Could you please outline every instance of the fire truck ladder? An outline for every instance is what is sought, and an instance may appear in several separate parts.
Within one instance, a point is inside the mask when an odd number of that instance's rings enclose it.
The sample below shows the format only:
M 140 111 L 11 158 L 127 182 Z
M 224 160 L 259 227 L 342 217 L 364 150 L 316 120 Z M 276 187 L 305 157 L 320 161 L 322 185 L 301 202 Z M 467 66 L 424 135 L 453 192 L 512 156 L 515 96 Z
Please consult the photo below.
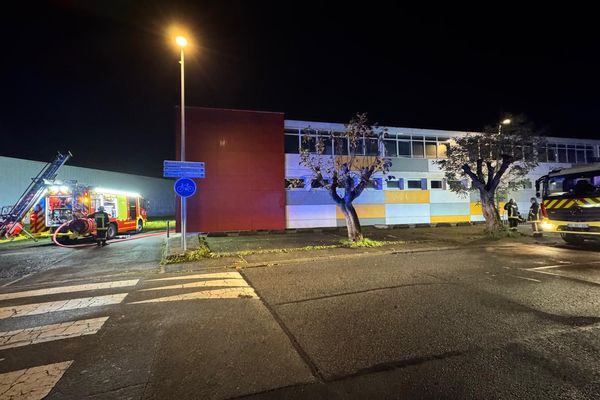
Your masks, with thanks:
M 16 228 L 18 223 L 24 218 L 28 211 L 38 203 L 43 196 L 45 191 L 45 181 L 55 179 L 59 170 L 73 155 L 69 152 L 62 154 L 59 151 L 55 159 L 44 167 L 32 181 L 28 188 L 24 192 L 15 204 L 8 212 L 1 216 L 0 221 L 0 238 L 7 237 L 11 237 L 13 232 Z M 22 230 L 30 236 L 29 232 Z

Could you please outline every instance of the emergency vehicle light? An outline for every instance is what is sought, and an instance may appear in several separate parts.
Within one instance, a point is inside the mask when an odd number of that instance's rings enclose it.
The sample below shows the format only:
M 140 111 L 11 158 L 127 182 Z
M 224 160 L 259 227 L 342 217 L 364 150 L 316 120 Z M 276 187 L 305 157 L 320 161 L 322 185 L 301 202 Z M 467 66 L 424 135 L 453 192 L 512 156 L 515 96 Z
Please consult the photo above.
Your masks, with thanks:
M 112 194 L 123 195 L 131 197 L 141 197 L 141 195 L 137 193 L 133 192 L 122 191 L 120 190 L 103 188 L 97 187 L 99 188 L 94 188 L 93 191 L 97 193 L 105 193 Z

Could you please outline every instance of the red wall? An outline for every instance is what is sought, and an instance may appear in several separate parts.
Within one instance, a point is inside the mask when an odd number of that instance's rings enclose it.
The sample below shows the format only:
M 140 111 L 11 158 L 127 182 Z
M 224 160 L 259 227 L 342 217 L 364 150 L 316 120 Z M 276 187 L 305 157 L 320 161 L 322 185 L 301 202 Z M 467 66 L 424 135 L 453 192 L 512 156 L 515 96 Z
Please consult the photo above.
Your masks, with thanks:
M 285 229 L 284 148 L 284 114 L 278 113 L 186 107 L 186 161 L 205 161 L 206 179 L 195 179 L 198 186 L 196 194 L 187 200 L 187 232 L 209 232 L 268 229 Z M 180 134 L 178 125 L 176 137 L 177 158 L 179 161 L 180 143 Z M 178 199 L 177 225 L 179 230 L 179 201 Z

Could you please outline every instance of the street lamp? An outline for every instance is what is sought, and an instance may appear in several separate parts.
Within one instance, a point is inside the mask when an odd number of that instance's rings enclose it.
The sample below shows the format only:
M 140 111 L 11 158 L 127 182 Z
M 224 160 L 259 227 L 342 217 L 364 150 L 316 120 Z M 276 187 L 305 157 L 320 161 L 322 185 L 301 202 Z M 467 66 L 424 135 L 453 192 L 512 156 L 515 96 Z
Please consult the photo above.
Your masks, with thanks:
M 507 125 L 511 123 L 511 119 L 506 118 L 499 124 L 498 131 L 499 136 L 501 133 L 502 125 Z
M 180 152 L 180 161 L 185 161 L 185 88 L 184 65 L 184 49 L 188 43 L 186 38 L 182 36 L 177 36 L 175 39 L 176 44 L 180 47 L 180 62 L 181 84 L 181 120 L 180 129 L 181 135 L 180 139 L 181 143 Z M 187 248 L 186 243 L 186 198 L 181 195 L 181 243 L 182 251 L 186 252 Z

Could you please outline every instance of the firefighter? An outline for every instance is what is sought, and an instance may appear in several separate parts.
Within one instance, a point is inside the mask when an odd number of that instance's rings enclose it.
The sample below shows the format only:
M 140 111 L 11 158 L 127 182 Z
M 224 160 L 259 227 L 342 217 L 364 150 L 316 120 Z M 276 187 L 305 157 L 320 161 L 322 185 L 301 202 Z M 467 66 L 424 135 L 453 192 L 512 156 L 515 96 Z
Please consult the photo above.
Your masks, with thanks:
M 95 222 L 96 226 L 96 236 L 97 246 L 104 246 L 108 244 L 106 242 L 107 238 L 107 234 L 109 223 L 109 215 L 104 211 L 104 207 L 100 206 L 96 212 L 88 215 L 88 218 L 93 218 Z
M 539 232 L 538 225 L 540 214 L 540 206 L 535 197 L 530 198 L 531 205 L 529 210 L 528 219 L 528 220 L 532 222 L 532 227 L 534 234 L 534 235 L 538 233 Z
M 517 228 L 520 218 L 517 205 L 514 199 L 510 199 L 508 203 L 505 204 L 504 209 L 507 211 L 510 230 L 517 230 Z

